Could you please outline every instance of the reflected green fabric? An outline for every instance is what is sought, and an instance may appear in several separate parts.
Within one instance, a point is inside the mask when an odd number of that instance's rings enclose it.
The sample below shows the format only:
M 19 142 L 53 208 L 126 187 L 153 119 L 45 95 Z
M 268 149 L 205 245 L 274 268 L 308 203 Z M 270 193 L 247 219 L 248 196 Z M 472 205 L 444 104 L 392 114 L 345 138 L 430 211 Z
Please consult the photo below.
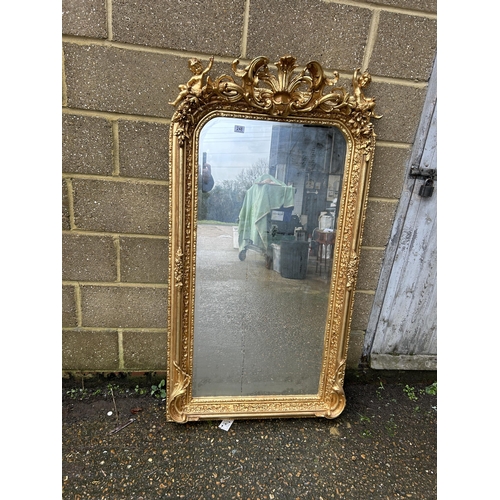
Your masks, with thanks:
M 253 245 L 258 246 L 262 251 L 266 252 L 269 244 L 269 238 L 268 215 L 272 210 L 293 207 L 295 188 L 279 181 L 269 174 L 265 174 L 258 179 L 246 193 L 239 216 L 238 237 L 239 250 L 241 251 L 252 241 Z

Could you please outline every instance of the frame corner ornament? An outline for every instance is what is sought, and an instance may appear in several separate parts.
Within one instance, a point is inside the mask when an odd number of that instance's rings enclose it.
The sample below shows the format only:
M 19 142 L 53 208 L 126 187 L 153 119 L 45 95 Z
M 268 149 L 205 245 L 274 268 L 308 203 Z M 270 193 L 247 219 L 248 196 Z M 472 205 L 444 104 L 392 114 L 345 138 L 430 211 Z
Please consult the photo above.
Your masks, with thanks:
M 191 380 L 191 376 L 187 374 L 180 368 L 178 364 L 174 362 L 173 364 L 176 369 L 176 375 L 177 380 L 168 399 L 168 414 L 173 421 L 180 423 L 187 423 L 187 416 L 183 409 L 184 403 L 184 397 Z

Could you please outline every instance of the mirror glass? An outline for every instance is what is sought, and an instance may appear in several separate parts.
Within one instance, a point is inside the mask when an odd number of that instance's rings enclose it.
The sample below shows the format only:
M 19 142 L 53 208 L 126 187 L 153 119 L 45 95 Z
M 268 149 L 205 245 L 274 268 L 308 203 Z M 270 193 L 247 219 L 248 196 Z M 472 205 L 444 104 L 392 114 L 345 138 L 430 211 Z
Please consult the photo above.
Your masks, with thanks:
M 199 131 L 197 149 L 199 173 L 198 177 L 192 392 L 193 398 L 225 396 L 292 395 L 317 394 L 319 390 L 336 236 L 337 221 L 346 159 L 346 139 L 338 127 L 232 116 L 217 116 L 206 121 Z

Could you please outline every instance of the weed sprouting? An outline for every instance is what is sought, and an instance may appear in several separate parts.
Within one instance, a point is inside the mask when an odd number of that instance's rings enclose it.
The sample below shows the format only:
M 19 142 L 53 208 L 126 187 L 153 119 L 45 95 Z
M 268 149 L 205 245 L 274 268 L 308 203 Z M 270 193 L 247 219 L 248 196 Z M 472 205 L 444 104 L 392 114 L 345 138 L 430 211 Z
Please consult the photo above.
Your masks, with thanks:
M 426 387 L 425 388 L 425 393 L 431 395 L 437 395 L 437 381 L 432 384 Z
M 137 395 L 144 395 L 149 391 L 145 388 L 139 387 L 137 384 L 134 390 Z
M 151 388 L 151 395 L 157 398 L 165 399 L 166 397 L 165 381 L 163 378 L 159 383 L 158 385 L 152 385 Z
M 74 388 L 69 390 L 65 393 L 68 395 L 70 399 L 77 399 L 82 400 L 86 397 L 88 396 L 88 390 L 83 388 L 79 388 L 79 389 Z
M 360 422 L 363 423 L 370 423 L 371 421 L 372 420 L 368 417 L 361 414 L 359 414 L 360 416 Z
M 404 385 L 406 386 L 402 389 L 411 401 L 417 401 L 418 399 L 417 395 L 415 393 L 415 388 L 408 385 Z
M 394 420 L 393 416 L 391 416 L 391 418 L 389 420 L 385 425 L 386 430 L 389 435 L 389 436 L 394 437 L 396 433 L 397 427 L 397 425 Z
M 382 393 L 383 390 L 385 389 L 382 383 L 383 382 L 379 382 L 379 387 L 377 387 L 376 392 L 377 397 L 378 399 L 382 399 L 383 398 Z

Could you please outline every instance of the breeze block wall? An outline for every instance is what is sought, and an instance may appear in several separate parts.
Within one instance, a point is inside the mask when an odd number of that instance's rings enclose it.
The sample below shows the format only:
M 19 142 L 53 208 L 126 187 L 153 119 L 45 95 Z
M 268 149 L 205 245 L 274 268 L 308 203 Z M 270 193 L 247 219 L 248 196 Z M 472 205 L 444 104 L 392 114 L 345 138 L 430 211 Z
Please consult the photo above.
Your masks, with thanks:
M 178 95 L 178 85 L 189 80 L 188 58 L 198 57 L 205 65 L 212 54 L 216 58 L 211 74 L 230 73 L 230 63 L 237 57 L 243 64 L 257 56 L 267 56 L 272 62 L 289 53 L 295 56 L 300 67 L 316 59 L 329 71 L 337 70 L 350 91 L 350 76 L 356 68 L 369 69 L 373 79 L 365 94 L 376 97 L 376 111 L 384 117 L 374 124 L 378 139 L 361 255 L 347 368 L 358 367 L 364 336 L 384 256 L 436 54 L 436 0 L 337 1 L 333 0 L 140 0 L 62 0 L 62 250 L 62 323 L 63 375 L 103 373 L 163 372 L 166 368 L 168 225 L 168 128 L 174 109 L 169 103 Z

